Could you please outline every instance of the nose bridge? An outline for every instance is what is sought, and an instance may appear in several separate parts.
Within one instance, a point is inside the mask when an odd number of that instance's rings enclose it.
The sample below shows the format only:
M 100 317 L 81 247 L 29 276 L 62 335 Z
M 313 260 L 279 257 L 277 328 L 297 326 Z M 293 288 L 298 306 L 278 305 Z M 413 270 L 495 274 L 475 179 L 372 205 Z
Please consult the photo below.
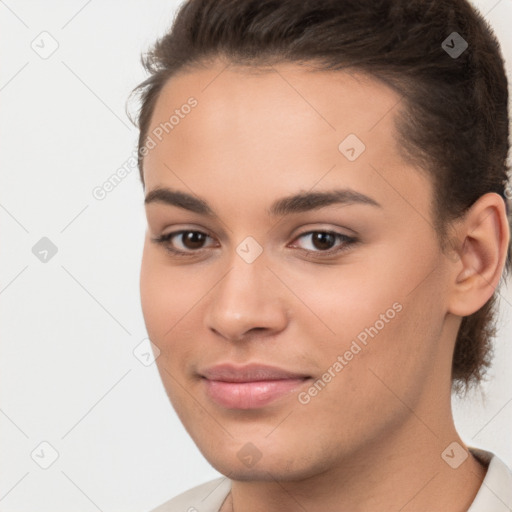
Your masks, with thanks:
M 264 302 L 268 303 L 268 299 L 272 300 L 270 296 L 267 284 L 269 271 L 266 266 L 267 262 L 266 257 L 262 254 L 252 261 L 244 259 L 238 252 L 244 246 L 241 244 L 233 253 L 229 260 L 229 271 L 218 285 L 216 292 L 216 304 L 220 306 L 224 310 L 231 309 L 240 313 L 247 312 Z
M 263 250 L 256 257 L 254 242 L 249 239 L 241 243 L 232 254 L 228 262 L 229 270 L 214 288 L 209 302 L 206 317 L 207 326 L 227 338 L 238 339 L 247 331 L 254 328 L 263 328 L 274 330 L 283 328 L 286 322 L 286 309 L 282 299 L 282 295 L 275 278 L 272 273 L 267 267 L 268 262 Z
M 232 295 L 235 299 L 239 295 L 246 296 L 251 295 L 251 290 L 253 298 L 258 300 L 258 295 L 265 292 L 263 284 L 268 280 L 269 271 L 267 267 L 268 261 L 268 254 L 260 243 L 253 236 L 247 236 L 230 251 L 227 263 L 230 270 L 223 280 L 220 284 L 219 291 L 228 301 Z

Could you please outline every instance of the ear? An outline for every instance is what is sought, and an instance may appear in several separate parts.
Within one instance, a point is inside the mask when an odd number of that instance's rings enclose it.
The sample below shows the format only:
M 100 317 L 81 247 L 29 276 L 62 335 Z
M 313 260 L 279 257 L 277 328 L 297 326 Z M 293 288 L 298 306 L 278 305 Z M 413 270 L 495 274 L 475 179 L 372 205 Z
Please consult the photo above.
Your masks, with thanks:
M 458 256 L 456 260 L 452 260 L 453 279 L 451 283 L 451 290 L 448 307 L 448 311 L 455 315 L 462 316 L 468 316 L 480 309 L 493 294 L 500 280 L 506 260 L 510 236 L 510 232 L 505 203 L 502 197 L 495 193 L 487 193 L 479 198 L 466 213 L 458 228 L 456 237 L 453 241 L 457 247 Z

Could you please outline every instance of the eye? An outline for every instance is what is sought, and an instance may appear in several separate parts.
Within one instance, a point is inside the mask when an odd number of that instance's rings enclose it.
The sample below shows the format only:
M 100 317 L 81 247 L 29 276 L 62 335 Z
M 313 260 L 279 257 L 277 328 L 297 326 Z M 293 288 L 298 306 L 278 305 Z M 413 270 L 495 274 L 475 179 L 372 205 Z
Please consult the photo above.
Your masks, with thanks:
M 352 245 L 356 243 L 358 239 L 337 232 L 325 230 L 318 230 L 316 231 L 310 231 L 302 234 L 297 237 L 296 240 L 303 239 L 307 240 L 306 248 L 301 248 L 308 254 L 321 255 L 319 256 L 336 254 L 349 249 Z M 337 246 L 335 245 L 337 241 L 341 242 Z
M 209 235 L 203 232 L 195 230 L 181 230 L 168 233 L 152 239 L 156 243 L 163 245 L 169 251 L 174 254 L 187 256 L 191 254 L 196 253 L 205 248 L 204 244 L 208 239 L 212 239 Z
M 306 239 L 309 243 L 305 243 L 306 247 L 298 247 L 308 255 L 321 256 L 329 256 L 340 253 L 348 249 L 357 242 L 356 238 L 333 231 L 325 230 L 308 231 L 298 236 L 295 240 Z M 154 242 L 164 246 L 167 251 L 177 256 L 192 256 L 200 253 L 209 247 L 204 244 L 209 240 L 214 240 L 211 236 L 201 231 L 195 230 L 180 230 L 161 235 L 151 240 Z M 218 245 L 213 245 L 213 247 L 218 247 Z M 339 242 L 337 246 L 335 242 Z

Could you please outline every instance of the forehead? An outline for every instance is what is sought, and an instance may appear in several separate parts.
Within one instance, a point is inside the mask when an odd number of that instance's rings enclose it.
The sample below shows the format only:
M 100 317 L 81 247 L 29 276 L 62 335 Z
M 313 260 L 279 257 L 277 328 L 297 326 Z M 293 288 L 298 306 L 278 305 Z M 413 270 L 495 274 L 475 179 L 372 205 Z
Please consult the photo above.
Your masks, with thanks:
M 409 196 L 428 194 L 424 175 L 412 171 L 401 158 L 394 123 L 397 114 L 402 106 L 402 98 L 387 86 L 364 74 L 344 71 L 320 71 L 290 63 L 276 65 L 265 69 L 243 68 L 217 62 L 206 67 L 183 72 L 170 79 L 164 87 L 156 103 L 148 132 L 156 144 L 144 160 L 144 176 L 147 189 L 167 184 L 183 190 L 183 179 L 195 192 L 213 190 L 222 182 L 232 192 L 251 192 L 252 196 L 268 197 L 270 191 L 275 197 L 300 189 L 309 189 L 321 180 L 322 188 L 345 186 L 374 192 L 377 196 L 390 193 L 390 188 L 401 188 Z M 426 197 L 409 197 L 409 201 L 426 202 Z
M 348 72 L 329 72 L 314 70 L 310 67 L 287 63 L 265 68 L 238 67 L 215 60 L 210 66 L 178 74 L 167 82 L 157 100 L 150 125 L 150 131 L 156 129 L 170 119 L 172 114 L 183 107 L 192 96 L 198 103 L 186 116 L 189 120 L 181 119 L 164 137 L 171 141 L 173 135 L 186 137 L 188 143 L 202 145 L 211 142 L 219 150 L 229 144 L 236 132 L 239 140 L 245 139 L 252 142 L 244 147 L 245 151 L 260 154 L 262 144 L 269 149 L 269 142 L 274 140 L 273 147 L 298 142 L 312 141 L 306 148 L 317 148 L 321 138 L 325 147 L 330 146 L 337 150 L 338 142 L 348 134 L 354 133 L 369 142 L 378 143 L 384 135 L 388 142 L 392 142 L 394 131 L 392 110 L 400 104 L 401 96 L 374 79 L 360 73 Z M 277 132 L 280 136 L 277 141 L 272 138 Z

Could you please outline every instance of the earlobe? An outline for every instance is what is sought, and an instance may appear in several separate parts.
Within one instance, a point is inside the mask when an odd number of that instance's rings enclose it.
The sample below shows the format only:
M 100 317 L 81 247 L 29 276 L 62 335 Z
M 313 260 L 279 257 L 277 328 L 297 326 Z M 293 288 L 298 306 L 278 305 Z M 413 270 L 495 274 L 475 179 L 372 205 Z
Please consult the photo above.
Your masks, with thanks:
M 466 214 L 459 231 L 460 252 L 458 260 L 454 265 L 454 277 L 449 309 L 452 314 L 460 316 L 467 316 L 479 310 L 489 299 L 493 294 L 500 281 L 507 255 L 510 233 L 505 204 L 502 197 L 495 193 L 487 193 L 479 198 L 471 207 Z

